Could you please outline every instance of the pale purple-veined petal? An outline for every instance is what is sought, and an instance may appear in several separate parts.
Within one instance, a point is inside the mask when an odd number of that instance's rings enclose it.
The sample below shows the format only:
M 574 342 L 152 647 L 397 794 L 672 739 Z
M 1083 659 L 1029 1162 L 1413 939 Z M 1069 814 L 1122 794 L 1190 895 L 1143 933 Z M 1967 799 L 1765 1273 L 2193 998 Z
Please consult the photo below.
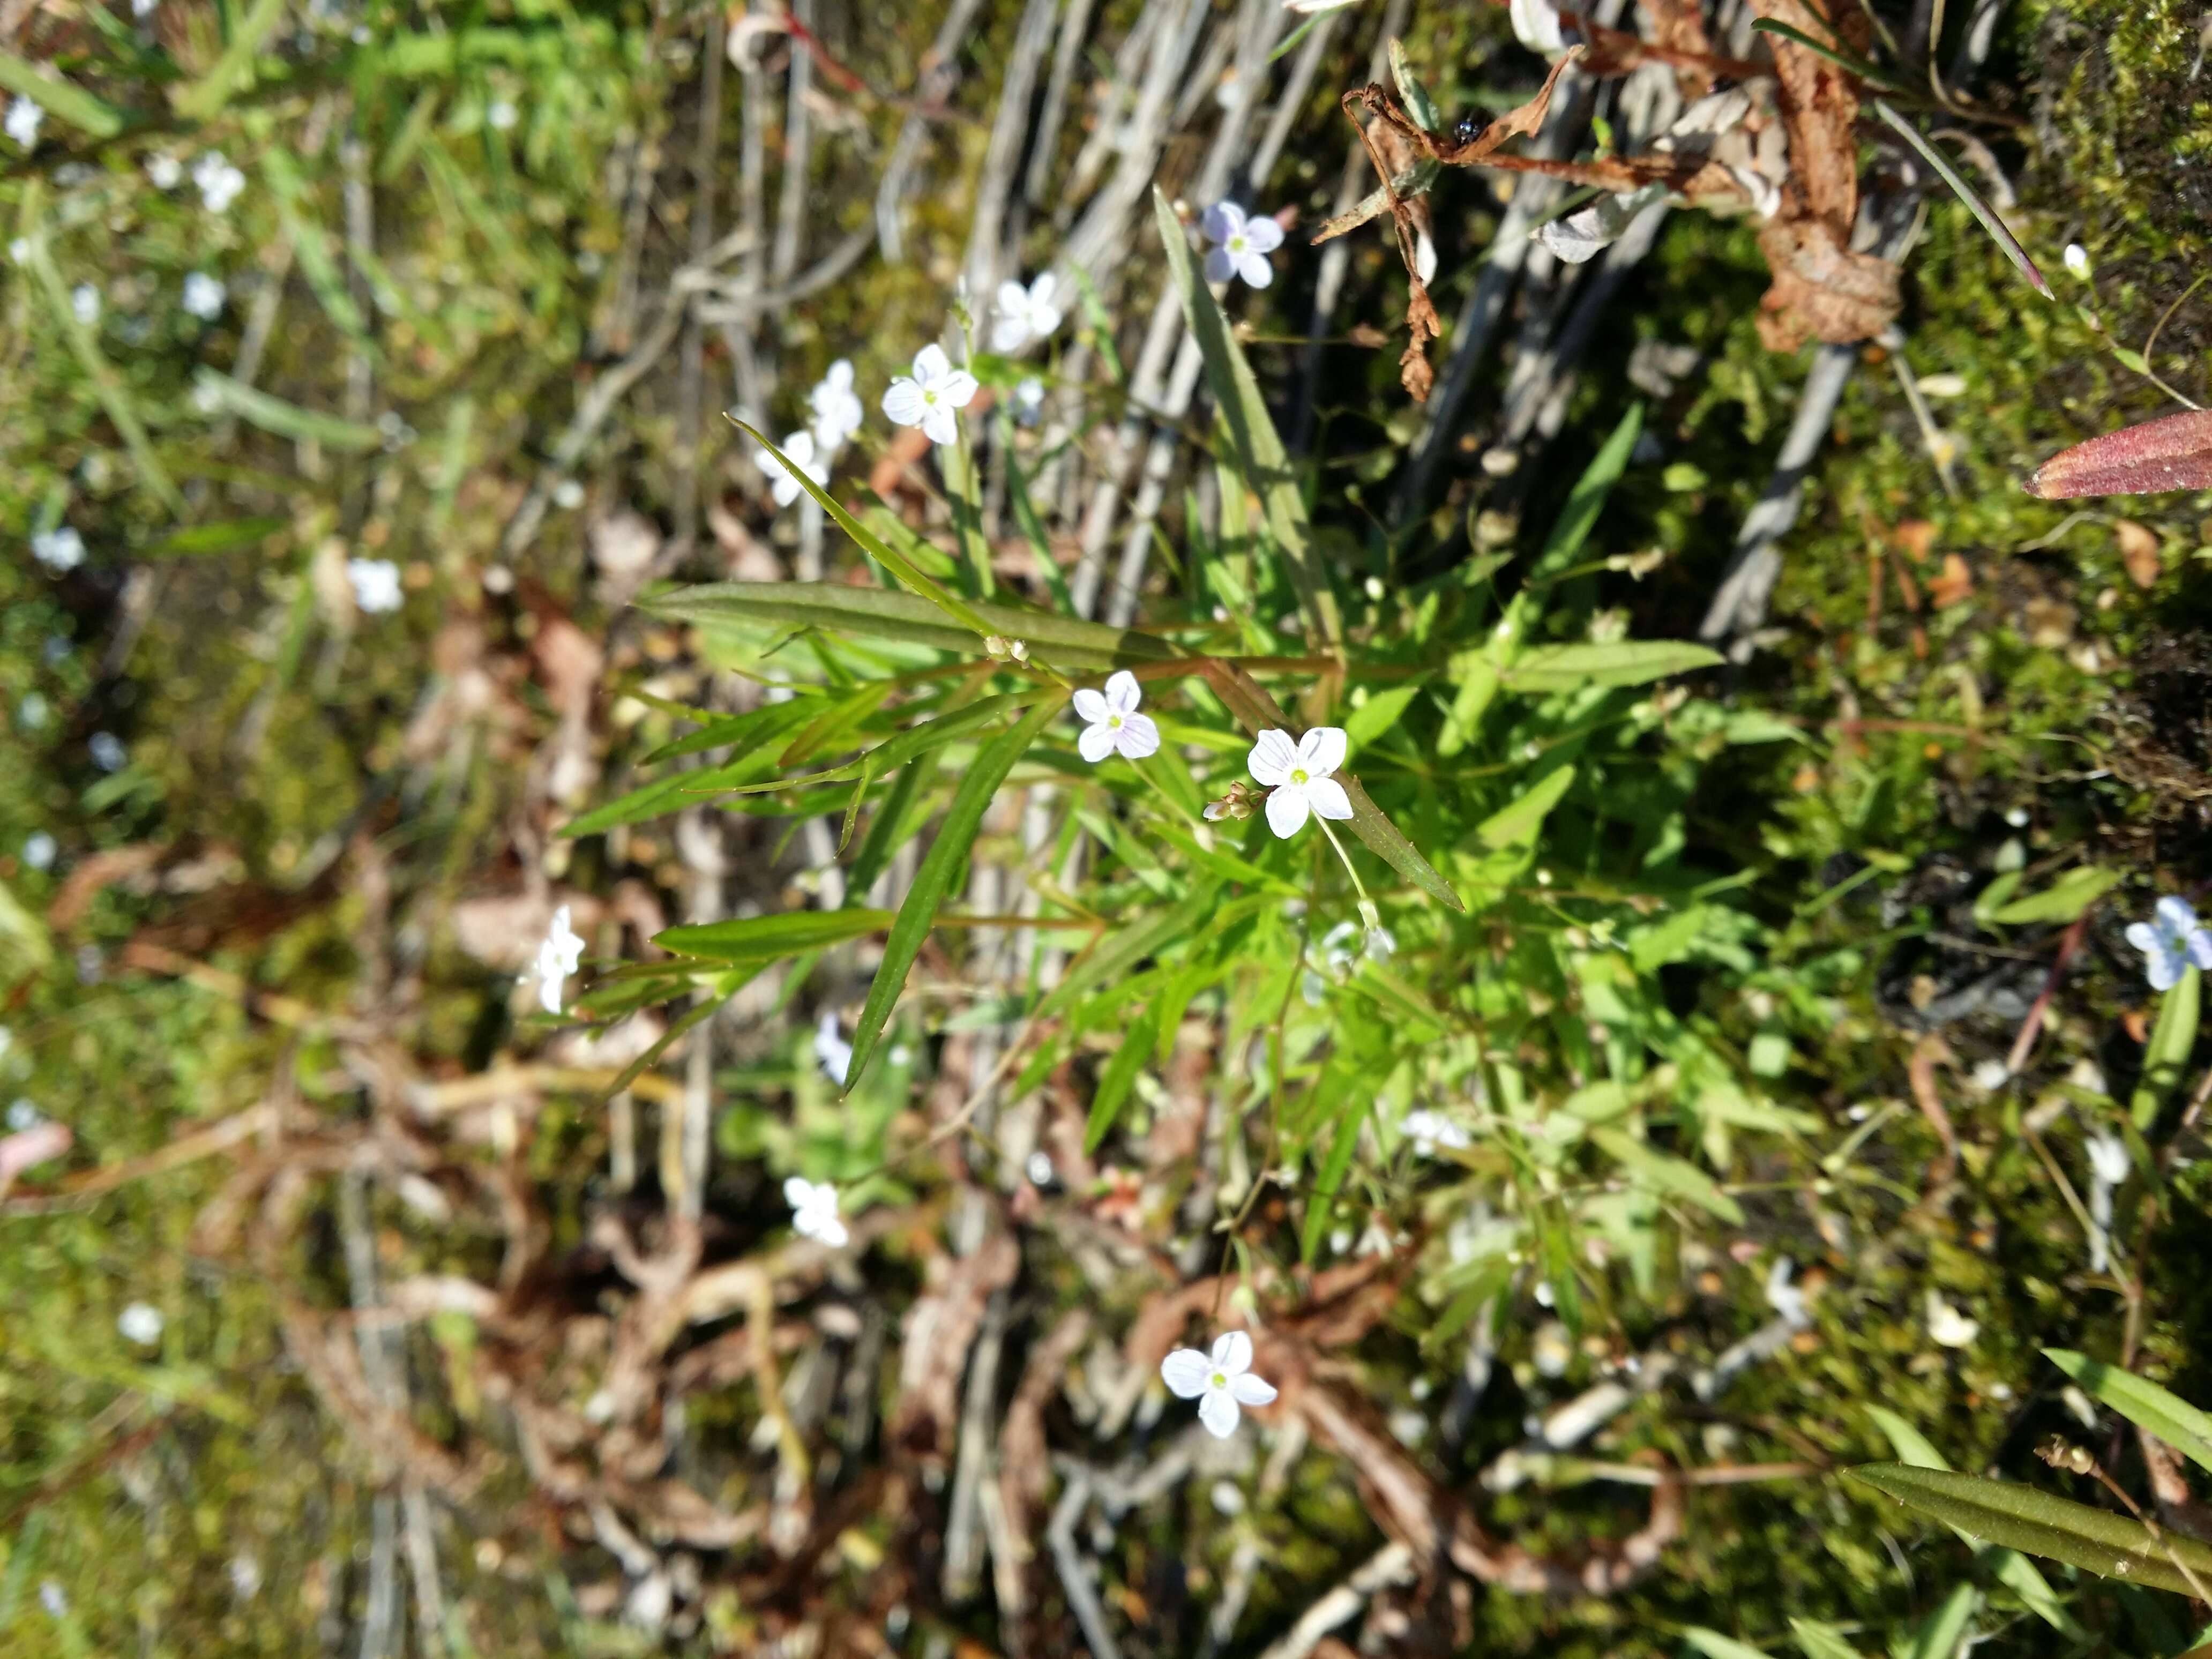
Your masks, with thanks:
M 1218 1337 L 1212 1352 L 1212 1361 L 1215 1369 L 1232 1377 L 1249 1371 L 1252 1362 L 1253 1346 L 1249 1335 L 1243 1331 L 1229 1331 Z
M 979 389 L 979 383 L 972 374 L 964 370 L 951 371 L 943 378 L 938 388 L 941 402 L 956 410 L 966 407 L 975 398 Z
M 787 1205 L 795 1211 L 805 1209 L 813 1201 L 814 1185 L 801 1176 L 793 1176 L 787 1178 L 782 1188 Z
M 1208 1389 L 1201 1398 L 1198 1411 L 1199 1419 L 1209 1432 L 1218 1438 L 1226 1438 L 1234 1433 L 1240 1418 L 1240 1408 L 1236 1400 L 1227 1389 Z
M 1248 1372 L 1231 1378 L 1228 1391 L 1240 1406 L 1250 1407 L 1268 1405 L 1277 1398 L 1278 1391 L 1273 1385 Z
M 849 1242 L 850 1237 L 848 1230 L 840 1217 L 832 1212 L 817 1220 L 813 1234 L 817 1241 L 834 1248 L 844 1248 Z
M 786 475 L 778 477 L 771 485 L 772 498 L 779 507 L 788 507 L 795 501 L 800 493 L 800 486 L 795 477 Z
M 1205 1352 L 1194 1349 L 1179 1349 L 1166 1356 L 1161 1365 L 1162 1379 L 1172 1393 L 1182 1399 L 1196 1398 L 1206 1391 L 1213 1367 Z
M 1206 237 L 1215 242 L 1224 242 L 1244 228 L 1247 222 L 1244 211 L 1233 202 L 1223 201 L 1206 210 L 1201 216 L 1200 228 Z
M 911 427 L 921 425 L 929 406 L 925 403 L 921 385 L 915 380 L 902 377 L 892 381 L 884 396 L 882 406 L 885 416 L 898 425 Z
M 1054 307 L 1055 283 L 1051 272 L 1039 273 L 1030 284 L 1027 296 L 1029 305 L 1040 321 L 1048 313 L 1056 326 L 1058 313 Z
M 1297 750 L 1286 732 L 1272 728 L 1260 732 L 1248 758 L 1248 767 L 1255 781 L 1270 787 L 1285 782 L 1297 758 Z
M 842 358 L 833 362 L 825 373 L 822 384 L 835 390 L 848 389 L 854 381 L 854 368 L 849 359 Z
M 1142 696 L 1139 684 L 1131 672 L 1117 671 L 1108 678 L 1104 689 L 1104 700 L 1110 712 L 1127 715 L 1140 706 Z
M 1306 785 L 1306 794 L 1312 811 L 1323 818 L 1340 821 L 1348 820 L 1353 817 L 1353 809 L 1341 784 L 1333 777 L 1317 777 Z
M 2190 935 L 2185 946 L 2186 954 L 2191 961 L 2200 969 L 2212 969 L 2212 931 L 2199 927 Z
M 1122 756 L 1133 761 L 1146 758 L 1157 752 L 1160 744 L 1158 731 L 1152 718 L 1140 713 L 1132 713 L 1123 717 L 1123 725 L 1115 732 L 1115 746 Z
M 2147 979 L 2152 988 L 2162 992 L 2172 988 L 2182 977 L 2184 961 L 2181 953 L 2161 943 L 2152 953 L 2147 966 Z
M 1298 744 L 1298 763 L 1313 776 L 1322 776 L 1334 773 L 1342 766 L 1346 756 L 1348 743 L 1346 732 L 1341 728 L 1325 726 L 1309 730 Z
M 1115 729 L 1102 721 L 1098 723 L 1086 726 L 1079 736 L 1079 751 L 1086 762 L 1095 764 L 1101 762 L 1115 750 L 1117 734 Z
M 1226 248 L 1216 247 L 1206 253 L 1204 261 L 1204 273 L 1208 282 L 1215 283 L 1228 283 L 1237 275 L 1237 266 L 1235 257 Z
M 927 406 L 919 423 L 922 429 L 934 444 L 949 445 L 956 441 L 957 431 L 957 416 L 953 409 L 941 402 Z
M 926 385 L 941 380 L 951 371 L 950 359 L 941 346 L 933 342 L 926 345 L 916 353 L 912 364 L 912 371 L 915 380 Z
M 2177 939 L 2185 938 L 2197 927 L 2196 914 L 2188 902 L 2177 895 L 2166 895 L 2156 902 L 2155 913 L 2160 925 Z
M 997 289 L 994 309 L 1000 316 L 1026 319 L 1029 295 L 1018 280 L 1009 279 L 1001 282 Z
M 1281 227 L 1272 216 L 1255 216 L 1249 220 L 1245 227 L 1246 246 L 1250 251 L 1263 254 L 1273 252 L 1283 244 L 1284 235 Z
M 541 951 L 538 965 L 539 978 L 539 1000 L 541 1007 L 550 1014 L 559 1014 L 562 1011 L 562 999 L 564 976 L 559 970 L 557 963 L 548 962 L 545 951 Z
M 994 319 L 990 338 L 993 349 L 1001 353 L 1011 353 L 1018 350 L 1029 343 L 1032 334 L 1024 315 L 1001 313 Z
M 1087 724 L 1102 724 L 1111 712 L 1115 712 L 1107 696 L 1094 688 L 1084 687 L 1076 690 L 1073 696 L 1073 708 L 1078 718 Z
M 2159 931 L 2149 923 L 2139 921 L 2128 926 L 2124 931 L 2124 938 L 2130 945 L 2148 954 L 2156 951 L 2160 936 Z
M 1270 828 L 1279 838 L 1288 839 L 1304 826 L 1309 815 L 1310 806 L 1306 787 L 1285 783 L 1276 787 L 1267 799 L 1267 815 Z
M 1237 272 L 1248 285 L 1256 289 L 1263 289 L 1271 286 L 1273 272 L 1272 265 L 1264 255 L 1247 250 L 1237 261 Z

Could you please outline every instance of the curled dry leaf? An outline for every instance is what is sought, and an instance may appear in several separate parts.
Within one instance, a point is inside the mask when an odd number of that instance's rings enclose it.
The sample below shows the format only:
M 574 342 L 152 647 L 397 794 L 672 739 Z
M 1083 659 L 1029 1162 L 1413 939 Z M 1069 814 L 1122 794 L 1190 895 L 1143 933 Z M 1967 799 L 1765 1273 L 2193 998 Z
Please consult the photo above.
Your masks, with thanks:
M 2123 518 L 2114 525 L 2115 535 L 2129 577 L 2139 588 L 2148 589 L 2156 584 L 2161 571 L 2159 541 L 2154 532 L 2138 521 Z
M 2193 410 L 2130 426 L 2064 450 L 2039 468 L 2027 483 L 2027 493 L 2047 500 L 2212 488 L 2212 411 Z

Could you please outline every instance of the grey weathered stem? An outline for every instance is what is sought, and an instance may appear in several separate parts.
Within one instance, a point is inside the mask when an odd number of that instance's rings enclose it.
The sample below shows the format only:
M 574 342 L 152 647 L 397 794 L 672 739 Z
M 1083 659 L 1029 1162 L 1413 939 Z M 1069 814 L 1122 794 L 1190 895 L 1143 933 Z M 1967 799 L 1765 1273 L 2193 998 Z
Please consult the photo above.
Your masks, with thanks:
M 920 112 L 910 112 L 902 122 L 875 201 L 878 235 L 885 259 L 896 264 L 904 257 L 902 215 L 909 174 L 918 163 L 928 123 Z M 981 4 L 981 0 L 953 0 L 927 58 L 913 93 L 914 100 L 923 106 L 941 102 L 958 79 L 958 57 Z
M 1376 1591 L 1414 1577 L 1412 1553 L 1405 1544 L 1395 1542 L 1388 1545 L 1307 1609 L 1286 1634 L 1267 1650 L 1261 1659 L 1305 1659 L 1328 1633 L 1353 1618 Z
M 1095 0 L 1070 0 L 1060 21 L 1059 37 L 1024 185 L 1024 198 L 1034 209 L 1045 205 L 1049 179 L 1066 108 L 1069 85 L 1088 27 Z
M 942 1586 L 946 1602 L 956 1605 L 973 1597 L 980 1589 L 984 1563 L 981 1492 L 993 1482 L 999 1370 L 1008 1320 L 1007 1292 L 994 1291 L 987 1308 L 985 1320 L 970 1357 L 965 1385 L 945 1545 Z
M 696 539 L 698 506 L 698 467 L 703 392 L 704 325 L 694 313 L 684 323 L 679 355 L 672 546 L 676 558 L 685 557 Z M 720 9 L 709 8 L 707 16 L 702 74 L 698 104 L 698 127 L 692 158 L 693 191 L 690 229 L 691 260 L 696 263 L 714 243 L 716 156 L 719 144 L 724 34 Z M 754 117 L 752 89 L 749 85 L 746 102 L 749 127 Z
M 809 174 L 811 158 L 811 111 L 809 100 L 811 86 L 812 55 L 805 50 L 793 50 L 788 76 L 777 236 L 769 265 L 769 278 L 778 283 L 787 281 L 796 268 L 803 249 L 809 202 Z M 793 15 L 804 27 L 813 28 L 816 10 L 814 0 L 793 0 Z
M 1070 1609 L 1073 1612 L 1093 1659 L 1120 1659 L 1120 1650 L 1106 1624 L 1103 1608 L 1090 1576 L 1090 1567 L 1078 1551 L 1073 1536 L 1074 1527 L 1090 1498 L 1091 1488 L 1087 1474 L 1079 1471 L 1068 1474 L 1066 1486 L 1047 1526 L 1047 1539 Z
M 975 191 L 975 204 L 963 264 L 972 306 L 981 319 L 1001 275 L 1006 211 L 1013 193 L 1014 178 L 1030 125 L 1030 113 L 1037 80 L 1052 40 L 1058 0 L 1026 0 L 998 96 L 998 111 L 988 143 Z

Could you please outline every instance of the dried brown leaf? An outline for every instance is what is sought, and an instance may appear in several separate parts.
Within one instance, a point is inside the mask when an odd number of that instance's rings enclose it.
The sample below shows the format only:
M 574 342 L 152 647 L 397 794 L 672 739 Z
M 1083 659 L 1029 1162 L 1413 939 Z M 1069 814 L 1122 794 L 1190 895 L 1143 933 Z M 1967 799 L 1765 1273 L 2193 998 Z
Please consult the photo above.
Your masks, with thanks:
M 2212 488 L 2212 410 L 2194 410 L 2139 423 L 2094 438 L 2061 452 L 2038 469 L 2027 484 L 2029 494 L 2048 500 Z

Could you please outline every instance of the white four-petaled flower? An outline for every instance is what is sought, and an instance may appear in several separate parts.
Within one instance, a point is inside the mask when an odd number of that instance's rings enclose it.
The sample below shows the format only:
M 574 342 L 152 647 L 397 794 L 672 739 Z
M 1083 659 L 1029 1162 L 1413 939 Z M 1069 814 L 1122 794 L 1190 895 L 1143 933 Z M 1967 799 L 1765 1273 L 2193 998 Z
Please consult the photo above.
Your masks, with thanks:
M 1079 750 L 1085 760 L 1096 764 L 1115 752 L 1132 761 L 1152 756 L 1159 747 L 1158 731 L 1152 719 L 1137 711 L 1142 697 L 1139 684 L 1132 673 L 1120 670 L 1108 678 L 1103 693 L 1087 687 L 1075 690 L 1073 700 L 1075 713 L 1086 724 L 1079 738 Z
M 788 466 L 764 447 L 758 452 L 755 461 L 763 473 L 771 480 L 771 493 L 778 507 L 790 506 L 802 493 L 800 473 L 818 486 L 826 488 L 830 477 L 827 459 L 818 453 L 812 431 L 803 430 L 786 435 L 781 447 Z
M 2078 279 L 2087 280 L 2091 273 L 2091 264 L 2086 250 L 2080 243 L 2069 243 L 2063 251 L 2063 261 L 2068 271 Z
M 1233 1433 L 1240 1419 L 1240 1408 L 1268 1405 L 1278 1396 L 1275 1388 L 1250 1373 L 1254 1349 L 1249 1334 L 1237 1330 L 1218 1337 L 1210 1354 L 1194 1349 L 1180 1349 L 1168 1355 L 1162 1362 L 1161 1375 L 1167 1386 L 1177 1397 L 1199 1400 L 1198 1414 L 1202 1424 L 1214 1437 L 1224 1438 Z
M 1013 391 L 1011 401 L 1014 419 L 1024 427 L 1031 427 L 1036 424 L 1042 414 L 1046 387 L 1041 379 L 1033 375 L 1025 377 L 1018 383 Z
M 1206 254 L 1204 270 L 1209 282 L 1225 283 L 1238 276 L 1255 289 L 1265 289 L 1273 283 L 1273 268 L 1266 256 L 1282 245 L 1283 231 L 1271 216 L 1249 216 L 1244 210 L 1231 201 L 1223 201 L 1206 210 L 1201 219 L 1201 230 L 1218 246 Z
M 9 106 L 4 122 L 7 135 L 27 151 L 33 147 L 44 117 L 44 109 L 29 97 L 17 96 Z
M 157 151 L 150 154 L 145 158 L 144 166 L 149 180 L 156 189 L 165 191 L 175 188 L 182 178 L 182 165 L 179 159 L 165 151 Z
M 997 292 L 992 336 L 993 349 L 1000 352 L 1013 352 L 1036 340 L 1049 337 L 1060 325 L 1063 313 L 1054 301 L 1054 279 L 1048 272 L 1039 275 L 1027 289 L 1016 280 L 1002 282 Z
M 820 453 L 831 456 L 860 429 L 865 417 L 864 405 L 854 389 L 854 370 L 848 359 L 838 359 L 831 364 L 823 378 L 810 391 L 808 397 L 812 438 Z
M 222 281 L 204 272 L 193 271 L 186 276 L 183 287 L 182 305 L 187 313 L 202 320 L 212 320 L 221 314 L 227 299 L 227 287 Z
M 568 976 L 578 971 L 585 941 L 572 931 L 570 907 L 562 904 L 554 914 L 547 938 L 541 943 L 533 968 L 539 982 L 539 1005 L 549 1013 L 559 1014 L 562 1007 L 563 982 Z
M 1522 45 L 1532 51 L 1547 55 L 1559 52 L 1564 46 L 1563 24 L 1559 8 L 1549 0 L 1510 0 L 1509 13 L 1512 29 Z
M 787 1178 L 783 1188 L 786 1198 L 794 1212 L 793 1226 L 801 1236 L 838 1249 L 849 1242 L 849 1234 L 839 1214 L 839 1197 L 836 1187 L 830 1182 L 812 1182 L 796 1176 Z
M 224 214 L 245 187 L 246 176 L 219 151 L 211 150 L 203 155 L 192 168 L 191 178 L 202 194 L 204 206 L 211 213 Z
M 1342 728 L 1322 727 L 1309 731 L 1295 744 L 1284 730 L 1262 731 L 1250 752 L 1248 763 L 1254 779 L 1271 790 L 1265 806 L 1269 824 L 1279 839 L 1291 837 L 1305 823 L 1310 811 L 1326 819 L 1347 820 L 1354 815 L 1344 787 L 1332 775 L 1346 758 L 1347 736 Z
M 1463 1127 L 1442 1114 L 1428 1109 L 1419 1109 L 1407 1114 L 1401 1122 L 1401 1132 L 1412 1143 L 1417 1157 L 1433 1158 L 1439 1148 L 1454 1151 L 1465 1150 L 1472 1144 L 1469 1134 Z
M 2136 922 L 2124 931 L 2128 942 L 2146 954 L 2146 975 L 2152 988 L 2163 992 L 2176 984 L 2190 965 L 2212 969 L 2212 932 L 2201 925 L 2187 900 L 2170 894 L 2157 901 L 2154 922 Z
M 88 283 L 76 285 L 71 291 L 71 306 L 73 313 L 80 324 L 89 325 L 97 321 L 102 311 L 102 301 L 100 290 L 93 284 Z
M 1792 1283 L 1794 1263 L 1790 1258 L 1784 1257 L 1777 1260 L 1771 1268 L 1765 1284 L 1765 1297 L 1769 1305 L 1782 1320 L 1794 1329 L 1803 1329 L 1811 1324 L 1805 1291 Z
M 1978 1322 L 1967 1317 L 1931 1288 L 1926 1293 L 1927 1321 L 1930 1336 L 1938 1345 L 1955 1348 L 1964 1348 L 1972 1345 L 1979 1332 Z
M 398 610 L 404 603 L 398 568 L 392 561 L 352 558 L 347 562 L 347 572 L 357 608 L 365 614 L 378 614 Z
M 138 1345 L 150 1346 L 160 1340 L 165 1325 L 164 1316 L 159 1310 L 143 1301 L 131 1303 L 122 1310 L 117 1320 L 118 1329 L 125 1339 Z
M 978 383 L 972 374 L 953 367 L 943 349 L 933 343 L 923 347 L 914 358 L 911 375 L 894 379 L 881 404 L 886 416 L 898 425 L 920 428 L 934 444 L 953 443 L 957 431 L 957 411 L 967 406 L 977 393 Z
M 2092 1175 L 2088 1206 L 2093 1224 L 2090 1239 L 2090 1271 L 2101 1273 L 2109 1267 L 2114 1195 L 2131 1171 L 2132 1159 L 2124 1139 L 2108 1131 L 2089 1136 L 2087 1144 Z
M 32 538 L 33 552 L 40 562 L 56 574 L 66 573 L 82 562 L 85 549 L 80 532 L 71 526 L 63 524 L 51 530 L 35 533 Z

